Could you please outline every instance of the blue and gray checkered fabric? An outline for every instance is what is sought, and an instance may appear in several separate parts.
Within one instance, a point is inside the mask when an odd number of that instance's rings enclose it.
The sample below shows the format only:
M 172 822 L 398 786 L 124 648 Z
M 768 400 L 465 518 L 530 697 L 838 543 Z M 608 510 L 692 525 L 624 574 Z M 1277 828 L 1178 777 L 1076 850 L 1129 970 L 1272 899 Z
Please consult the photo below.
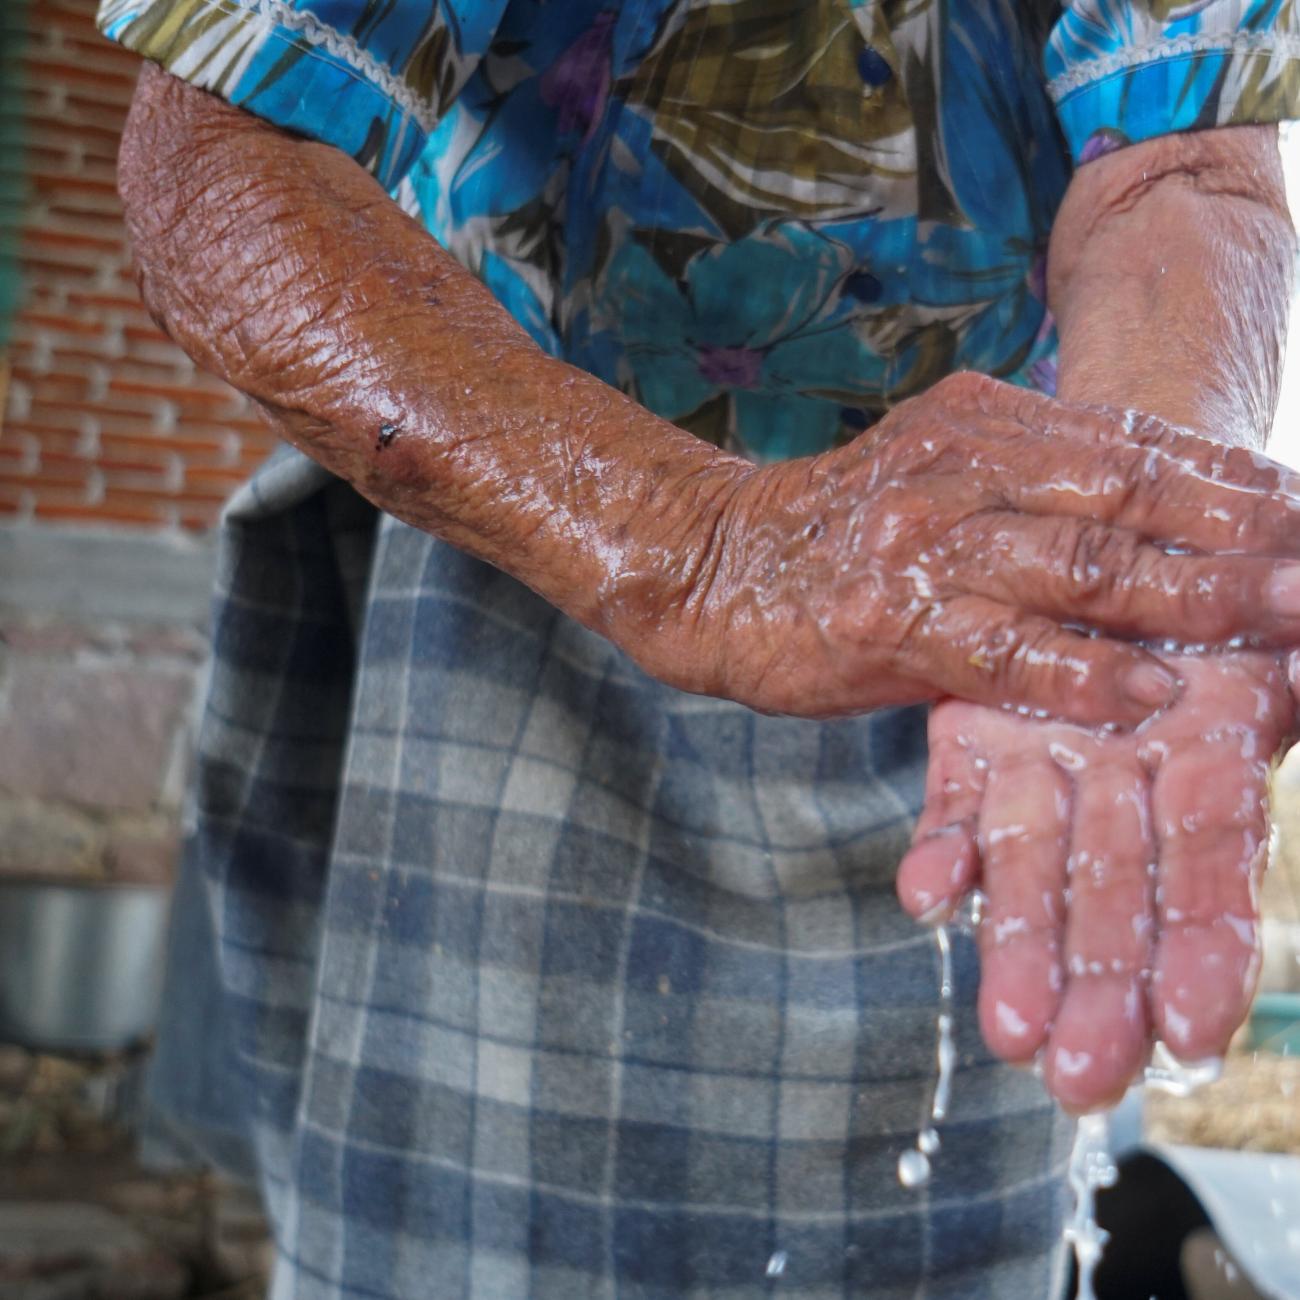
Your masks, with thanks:
M 930 1186 L 904 1190 L 894 1168 L 926 1116 L 935 1075 L 936 945 L 897 908 L 891 880 L 919 800 L 925 763 L 923 715 L 903 710 L 830 725 L 770 717 L 664 688 L 511 579 L 375 512 L 342 484 L 286 451 L 242 492 L 226 519 L 210 696 L 202 736 L 195 825 L 179 900 L 169 1000 L 152 1087 L 159 1120 L 226 1165 L 259 1173 L 278 1241 L 275 1300 L 374 1297 L 495 1300 L 714 1297 L 1048 1297 L 1058 1288 L 1065 1128 L 1032 1076 L 994 1064 L 980 1043 L 973 1013 L 978 968 L 965 940 L 956 946 L 959 1068 Z

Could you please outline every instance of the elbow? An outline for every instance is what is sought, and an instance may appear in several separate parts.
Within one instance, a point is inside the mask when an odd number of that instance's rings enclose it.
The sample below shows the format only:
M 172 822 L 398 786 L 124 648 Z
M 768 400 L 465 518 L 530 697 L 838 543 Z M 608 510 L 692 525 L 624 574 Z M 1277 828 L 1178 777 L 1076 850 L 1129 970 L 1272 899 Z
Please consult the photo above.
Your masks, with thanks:
M 226 107 L 213 97 L 182 82 L 150 62 L 142 67 L 125 123 L 118 156 L 117 183 L 129 234 L 138 254 L 147 252 L 152 245 L 172 239 L 200 195 L 195 183 L 212 155 L 211 132 L 203 129 L 216 108 Z
M 117 169 L 117 186 L 129 232 L 135 244 L 145 243 L 160 231 L 159 215 L 176 206 L 176 197 L 183 176 L 185 123 L 176 113 L 182 83 L 152 63 L 143 64 L 121 137 Z
M 121 139 L 117 178 L 137 286 L 143 303 L 156 323 L 199 362 L 213 369 L 213 358 L 208 355 L 213 289 L 230 290 L 226 276 L 240 260 L 231 252 L 229 227 L 241 211 L 242 191 L 247 189 L 249 150 L 240 135 L 257 128 L 256 119 L 147 62 L 141 71 Z
M 261 124 L 254 117 L 175 77 L 150 62 L 141 71 L 125 123 L 118 158 L 118 188 L 129 233 L 138 259 L 151 257 L 154 249 L 178 244 L 192 222 L 221 207 L 231 196 L 227 191 L 245 173 L 239 159 L 248 153 L 246 137 L 259 131 Z

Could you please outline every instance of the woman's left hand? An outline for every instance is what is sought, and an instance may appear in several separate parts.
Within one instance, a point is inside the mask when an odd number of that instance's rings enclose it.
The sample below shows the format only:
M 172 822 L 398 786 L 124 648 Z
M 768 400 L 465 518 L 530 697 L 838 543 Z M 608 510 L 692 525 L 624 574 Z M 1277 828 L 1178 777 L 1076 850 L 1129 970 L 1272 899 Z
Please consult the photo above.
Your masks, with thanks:
M 1130 733 L 1098 733 L 1064 723 L 1034 720 L 951 700 L 934 707 L 930 722 L 930 763 L 925 807 L 898 875 L 899 896 L 911 914 L 941 920 L 967 891 L 980 887 L 989 899 L 978 935 L 983 968 L 978 1009 L 983 1033 L 992 1051 L 1011 1062 L 1028 1062 L 1041 1053 L 1046 1086 L 1069 1110 L 1084 1111 L 1116 1100 L 1142 1069 L 1155 1038 L 1185 1061 L 1221 1054 L 1248 1010 L 1258 969 L 1256 888 L 1268 854 L 1267 786 L 1271 763 L 1293 726 L 1294 704 L 1283 661 L 1263 653 L 1230 653 L 1210 657 L 1164 656 L 1186 685 L 1179 702 Z

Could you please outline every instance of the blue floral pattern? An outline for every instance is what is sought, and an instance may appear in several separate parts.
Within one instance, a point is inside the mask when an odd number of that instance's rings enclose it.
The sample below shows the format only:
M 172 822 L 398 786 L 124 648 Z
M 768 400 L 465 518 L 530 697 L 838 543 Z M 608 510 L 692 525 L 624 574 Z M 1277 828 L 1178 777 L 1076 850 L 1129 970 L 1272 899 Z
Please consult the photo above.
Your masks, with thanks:
M 1300 97 L 1300 22 L 1289 0 L 1025 0 L 920 0 L 907 6 L 852 0 L 686 0 L 103 0 L 99 22 L 108 35 L 269 120 L 342 147 L 373 171 L 455 256 L 477 273 L 542 346 L 590 370 L 686 428 L 762 459 L 811 453 L 853 436 L 892 405 L 963 367 L 1050 389 L 1054 381 L 1055 336 L 1042 287 L 1050 226 L 1074 165 L 1160 131 L 1292 116 Z

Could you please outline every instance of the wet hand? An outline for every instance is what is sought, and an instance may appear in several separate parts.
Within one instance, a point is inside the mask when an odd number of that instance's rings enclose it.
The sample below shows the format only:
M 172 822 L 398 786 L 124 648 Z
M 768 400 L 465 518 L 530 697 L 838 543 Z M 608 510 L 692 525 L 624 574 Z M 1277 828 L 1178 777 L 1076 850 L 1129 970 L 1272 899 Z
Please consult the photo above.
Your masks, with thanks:
M 896 409 L 854 443 L 835 452 L 753 470 L 726 499 L 685 607 L 695 633 L 690 660 L 710 666 L 692 688 L 727 696 L 761 710 L 824 718 L 948 695 L 980 703 L 1017 705 L 1088 724 L 1135 724 L 1172 699 L 1177 687 L 1152 654 L 1129 642 L 1147 637 L 1217 645 L 1243 635 L 1268 645 L 1300 642 L 1300 569 L 1266 557 L 1295 555 L 1300 544 L 1300 477 L 1262 457 L 1178 432 L 1155 420 L 1066 405 L 983 377 L 959 374 Z M 1108 634 L 1086 636 L 1081 624 Z
M 1143 1068 L 1153 1039 L 1161 1039 L 1184 1061 L 1221 1054 L 1248 1010 L 1257 971 L 1257 885 L 1268 850 L 1267 784 L 1271 761 L 1291 731 L 1294 705 L 1281 661 L 1264 653 L 1164 658 L 1186 685 L 1177 705 L 1130 733 L 1106 734 L 949 701 L 932 710 L 926 804 L 898 876 L 899 897 L 914 916 L 942 917 L 968 889 L 981 888 L 989 899 L 979 933 L 982 967 L 978 1015 L 989 1048 L 1008 1061 L 1027 1062 L 1041 1053 L 1046 1086 L 1070 1109 L 1083 1110 L 1114 1101 Z

